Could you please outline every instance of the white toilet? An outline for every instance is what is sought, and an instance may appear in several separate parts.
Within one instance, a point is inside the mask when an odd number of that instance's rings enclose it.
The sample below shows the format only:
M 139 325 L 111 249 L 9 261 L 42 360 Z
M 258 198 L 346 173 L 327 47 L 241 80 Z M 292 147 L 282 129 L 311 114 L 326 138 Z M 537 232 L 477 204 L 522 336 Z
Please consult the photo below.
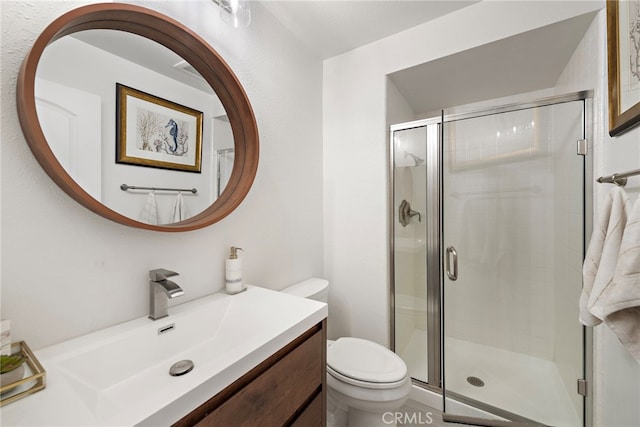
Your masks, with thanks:
M 339 427 L 357 427 L 392 426 L 393 415 L 384 413 L 394 412 L 405 404 L 411 388 L 411 380 L 407 372 L 406 364 L 399 356 L 379 344 L 359 338 L 344 337 L 334 341 L 328 341 L 327 345 L 328 425 Z M 286 293 L 327 303 L 329 285 L 327 280 L 313 278 L 293 285 L 281 291 Z

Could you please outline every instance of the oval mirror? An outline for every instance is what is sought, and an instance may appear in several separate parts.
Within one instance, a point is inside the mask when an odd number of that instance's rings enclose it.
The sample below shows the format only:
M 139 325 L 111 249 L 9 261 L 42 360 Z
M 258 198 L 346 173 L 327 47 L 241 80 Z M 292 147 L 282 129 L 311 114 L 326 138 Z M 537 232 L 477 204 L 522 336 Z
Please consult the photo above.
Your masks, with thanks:
M 258 161 L 258 134 L 254 115 L 244 90 L 227 64 L 207 43 L 183 25 L 161 14 L 138 6 L 118 4 L 100 4 L 81 7 L 58 18 L 38 37 L 21 68 L 17 89 L 18 114 L 27 142 L 41 166 L 65 192 L 89 209 L 111 220 L 130 226 L 161 231 L 184 231 L 197 229 L 217 222 L 232 212 L 245 197 L 255 177 Z M 152 201 L 158 208 L 149 210 Z

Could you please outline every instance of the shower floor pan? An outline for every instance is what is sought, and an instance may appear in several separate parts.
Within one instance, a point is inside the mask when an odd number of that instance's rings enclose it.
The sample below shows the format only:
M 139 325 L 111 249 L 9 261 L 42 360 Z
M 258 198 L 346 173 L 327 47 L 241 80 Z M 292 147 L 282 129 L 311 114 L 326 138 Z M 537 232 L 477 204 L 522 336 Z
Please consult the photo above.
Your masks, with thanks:
M 572 427 L 578 427 L 582 425 L 580 418 L 556 367 L 553 362 L 518 353 L 453 338 L 447 338 L 447 359 L 448 367 L 445 380 L 448 390 L 500 409 L 549 425 Z M 426 356 L 426 331 L 419 329 L 415 329 L 408 344 L 400 355 L 407 364 L 411 377 L 425 381 L 427 369 Z M 485 385 L 479 386 L 470 383 L 480 384 L 476 380 L 468 381 L 469 376 L 480 379 Z
M 452 338 L 447 338 L 446 351 L 447 364 L 445 380 L 448 390 L 501 409 L 549 425 L 572 427 L 580 427 L 582 423 L 565 385 L 555 364 L 551 361 L 492 347 Z M 485 385 L 479 386 L 473 378 L 480 379 Z

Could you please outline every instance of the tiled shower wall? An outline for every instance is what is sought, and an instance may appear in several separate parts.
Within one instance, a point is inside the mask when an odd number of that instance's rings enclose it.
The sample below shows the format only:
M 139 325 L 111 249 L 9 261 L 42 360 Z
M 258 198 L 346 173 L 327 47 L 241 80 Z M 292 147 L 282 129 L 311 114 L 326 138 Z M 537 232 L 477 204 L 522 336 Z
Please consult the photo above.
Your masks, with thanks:
M 551 360 L 554 347 L 553 287 L 554 255 L 549 245 L 554 235 L 554 197 L 553 154 L 555 141 L 550 140 L 551 113 L 548 109 L 540 111 L 524 111 L 457 122 L 445 127 L 445 140 L 450 143 L 448 172 L 445 176 L 445 246 L 455 245 L 460 261 L 460 277 L 456 283 L 447 283 L 447 308 L 446 319 L 448 336 Z
M 394 154 L 395 158 L 394 177 L 394 250 L 395 274 L 396 352 L 401 353 L 405 350 L 415 330 L 427 334 L 426 311 L 427 290 L 426 283 L 426 229 L 425 222 L 430 214 L 426 201 L 426 162 L 416 165 L 416 159 L 406 154 L 414 155 L 426 160 L 426 132 L 424 127 L 397 132 L 394 137 Z M 405 228 L 399 223 L 397 210 L 403 200 L 409 202 L 413 210 L 420 212 L 420 218 L 415 216 Z M 424 360 L 427 357 L 425 348 Z

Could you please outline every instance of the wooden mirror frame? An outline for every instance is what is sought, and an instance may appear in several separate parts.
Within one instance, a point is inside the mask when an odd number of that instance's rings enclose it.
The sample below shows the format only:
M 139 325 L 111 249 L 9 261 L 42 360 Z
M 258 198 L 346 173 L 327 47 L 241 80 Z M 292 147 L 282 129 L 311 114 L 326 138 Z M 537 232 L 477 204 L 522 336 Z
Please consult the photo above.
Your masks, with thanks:
M 246 196 L 255 178 L 259 155 L 259 139 L 256 120 L 247 96 L 235 74 L 221 56 L 199 36 L 182 24 L 158 12 L 138 6 L 114 3 L 83 6 L 66 13 L 51 23 L 36 40 L 21 66 L 17 86 L 17 106 L 20 124 L 28 145 L 41 166 L 55 183 L 76 201 L 97 214 L 121 224 L 143 229 L 173 232 L 195 230 L 220 221 L 232 212 Z M 137 221 L 112 210 L 90 196 L 65 170 L 56 158 L 48 144 L 38 119 L 35 96 L 35 82 L 37 66 L 45 48 L 59 38 L 80 31 L 92 29 L 109 29 L 129 32 L 155 41 L 179 55 L 193 66 L 209 84 L 225 108 L 234 136 L 235 159 L 229 182 L 220 196 L 207 209 L 195 216 L 179 223 L 163 225 L 151 225 Z

